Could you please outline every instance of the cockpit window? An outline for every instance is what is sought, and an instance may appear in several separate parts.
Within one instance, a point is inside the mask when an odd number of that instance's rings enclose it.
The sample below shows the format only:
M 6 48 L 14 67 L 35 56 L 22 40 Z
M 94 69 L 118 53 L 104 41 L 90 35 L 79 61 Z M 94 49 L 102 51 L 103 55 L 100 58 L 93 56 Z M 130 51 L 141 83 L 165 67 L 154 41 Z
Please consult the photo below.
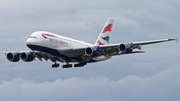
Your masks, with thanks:
M 36 38 L 38 37 L 32 36 L 28 37 L 31 38 Z

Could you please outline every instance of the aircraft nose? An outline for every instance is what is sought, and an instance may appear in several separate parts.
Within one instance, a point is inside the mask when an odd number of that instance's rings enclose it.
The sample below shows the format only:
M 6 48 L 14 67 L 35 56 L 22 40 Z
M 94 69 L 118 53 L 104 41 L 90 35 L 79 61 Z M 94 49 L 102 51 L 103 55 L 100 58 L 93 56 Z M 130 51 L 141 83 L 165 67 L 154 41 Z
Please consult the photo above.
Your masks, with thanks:
M 26 42 L 27 47 L 29 45 L 35 45 L 37 43 L 37 39 L 33 38 L 28 38 Z
M 28 45 L 32 45 L 33 42 L 32 41 L 29 37 L 26 42 L 27 47 Z
M 28 38 L 26 42 L 27 47 L 28 47 L 33 50 L 34 50 L 34 46 L 36 45 L 37 41 L 37 39 L 32 38 Z

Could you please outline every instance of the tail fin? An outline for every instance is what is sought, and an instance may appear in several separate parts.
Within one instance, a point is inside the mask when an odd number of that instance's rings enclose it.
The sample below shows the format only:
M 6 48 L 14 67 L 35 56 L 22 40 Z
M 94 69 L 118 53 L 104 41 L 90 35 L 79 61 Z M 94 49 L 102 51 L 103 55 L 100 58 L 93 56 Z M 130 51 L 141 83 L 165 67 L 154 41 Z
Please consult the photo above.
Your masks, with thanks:
M 111 31 L 113 24 L 114 20 L 112 19 L 108 19 L 100 34 L 95 44 L 96 46 L 101 45 L 105 45 L 109 44 L 110 34 L 111 36 Z

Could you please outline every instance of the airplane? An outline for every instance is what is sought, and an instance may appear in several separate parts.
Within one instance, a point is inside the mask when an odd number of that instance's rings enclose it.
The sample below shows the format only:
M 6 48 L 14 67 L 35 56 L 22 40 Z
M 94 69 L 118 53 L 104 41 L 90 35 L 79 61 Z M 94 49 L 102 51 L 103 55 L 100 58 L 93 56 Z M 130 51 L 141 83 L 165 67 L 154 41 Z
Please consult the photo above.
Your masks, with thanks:
M 143 53 L 145 52 L 140 50 L 142 45 L 146 45 L 164 42 L 169 41 L 178 40 L 178 38 L 174 39 L 164 39 L 148 41 L 134 42 L 127 43 L 109 44 L 110 38 L 111 33 L 114 20 L 114 19 L 109 18 L 105 24 L 95 44 L 92 44 L 77 40 L 59 35 L 44 31 L 37 31 L 31 34 L 29 38 L 27 39 L 26 44 L 31 50 L 29 51 L 5 51 L 3 52 L 6 56 L 9 61 L 14 62 L 18 62 L 20 59 L 26 62 L 31 62 L 37 58 L 41 61 L 43 59 L 47 61 L 50 60 L 55 64 L 52 64 L 52 68 L 56 68 L 60 65 L 56 62 L 58 62 L 67 63 L 61 67 L 65 68 L 69 68 L 73 67 L 72 64 L 74 64 L 74 67 L 82 67 L 86 65 L 88 64 L 86 63 L 92 63 L 107 60 L 111 58 L 112 56 L 139 53 Z M 138 51 L 134 51 L 134 49 L 139 49 Z

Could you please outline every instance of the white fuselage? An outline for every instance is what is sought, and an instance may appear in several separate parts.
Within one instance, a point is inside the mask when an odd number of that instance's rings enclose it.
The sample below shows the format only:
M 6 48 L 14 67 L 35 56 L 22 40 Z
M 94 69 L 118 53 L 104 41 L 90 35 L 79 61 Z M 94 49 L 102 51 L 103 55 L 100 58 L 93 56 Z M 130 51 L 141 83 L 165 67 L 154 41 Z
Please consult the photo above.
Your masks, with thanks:
M 90 47 L 94 45 L 81 41 L 70 38 L 55 34 L 49 32 L 39 31 L 37 32 L 32 33 L 26 42 L 27 46 L 28 44 L 41 46 L 48 47 L 54 49 L 65 48 L 74 47 L 72 48 L 79 47 L 85 47 L 90 46 Z M 43 36 L 42 33 L 45 34 L 53 35 L 51 36 L 47 36 L 45 35 L 45 37 L 41 37 Z
M 29 38 L 28 38 L 26 42 L 27 46 L 33 50 L 39 51 L 41 52 L 45 52 L 58 57 L 63 58 L 71 58 L 76 60 L 73 62 L 77 62 L 76 59 L 77 58 L 76 56 L 78 53 L 77 54 L 75 53 L 72 54 L 68 51 L 63 52 L 63 50 L 70 49 L 74 50 L 72 49 L 87 47 L 93 47 L 93 45 L 82 41 L 77 40 L 70 38 L 55 34 L 48 32 L 43 31 L 39 31 L 31 34 Z M 103 56 L 98 56 L 100 57 L 93 58 L 91 57 L 93 60 L 95 62 L 104 60 L 109 59 L 109 57 Z M 89 57 L 88 59 L 90 60 Z

